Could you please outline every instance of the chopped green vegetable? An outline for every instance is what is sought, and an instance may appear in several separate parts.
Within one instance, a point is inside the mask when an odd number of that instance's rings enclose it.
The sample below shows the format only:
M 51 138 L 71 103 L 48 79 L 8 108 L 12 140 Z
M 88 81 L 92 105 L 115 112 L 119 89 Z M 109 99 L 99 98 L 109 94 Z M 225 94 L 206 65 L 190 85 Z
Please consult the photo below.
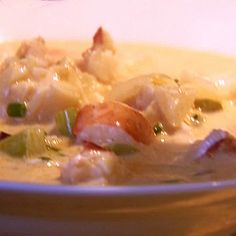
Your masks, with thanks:
M 223 108 L 220 102 L 215 100 L 209 99 L 203 98 L 205 99 L 196 99 L 194 102 L 194 106 L 199 109 L 203 112 L 213 112 L 218 111 L 223 109 Z
M 163 126 L 159 121 L 158 123 L 154 125 L 153 130 L 156 135 L 160 134 L 160 133 L 164 132 L 164 130 Z
M 110 144 L 106 146 L 105 145 L 105 149 L 106 149 L 113 152 L 118 155 L 126 155 L 134 153 L 140 151 L 135 147 L 134 146 L 127 144 L 118 143 L 114 144 Z
M 7 107 L 7 113 L 9 117 L 21 118 L 26 116 L 27 110 L 26 103 L 22 103 L 14 102 L 13 103 L 9 103 Z
M 14 135 L 8 137 L 1 141 L 0 142 L 0 151 L 8 154 L 14 157 L 23 158 L 23 157 L 30 158 L 43 153 L 47 150 L 45 140 L 45 133 L 42 129 L 38 128 L 30 128 Z
M 60 133 L 65 136 L 69 136 L 69 137 L 73 136 L 72 130 L 74 125 L 77 113 L 77 109 L 73 108 L 69 108 L 63 111 L 58 112 L 55 117 L 56 123 L 56 125 Z

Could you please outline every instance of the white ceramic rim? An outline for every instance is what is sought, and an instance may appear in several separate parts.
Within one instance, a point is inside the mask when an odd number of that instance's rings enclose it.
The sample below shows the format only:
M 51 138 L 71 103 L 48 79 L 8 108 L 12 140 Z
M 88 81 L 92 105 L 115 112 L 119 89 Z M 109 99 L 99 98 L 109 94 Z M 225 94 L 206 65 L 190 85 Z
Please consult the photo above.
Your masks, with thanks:
M 236 180 L 226 180 L 222 181 L 218 181 L 204 182 L 195 183 L 173 184 L 150 185 L 132 186 L 119 186 L 97 187 L 92 186 L 64 185 L 35 184 L 31 183 L 21 183 L 2 181 L 0 183 L 0 191 L 7 192 L 17 193 L 34 194 L 53 195 L 76 196 L 117 196 L 115 197 L 124 196 L 149 196 L 171 194 L 175 194 L 199 192 L 209 192 L 215 190 L 226 189 L 236 187 Z

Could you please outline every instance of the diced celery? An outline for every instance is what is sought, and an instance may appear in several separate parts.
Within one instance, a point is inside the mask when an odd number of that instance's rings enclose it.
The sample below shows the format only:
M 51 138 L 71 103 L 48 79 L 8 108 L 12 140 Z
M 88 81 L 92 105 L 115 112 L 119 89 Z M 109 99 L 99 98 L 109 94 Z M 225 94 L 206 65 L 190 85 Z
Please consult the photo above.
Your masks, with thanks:
M 113 152 L 118 155 L 126 155 L 134 153 L 139 151 L 136 147 L 132 146 L 133 145 L 118 143 L 114 143 L 116 144 L 110 144 L 106 146 L 105 145 L 105 149 L 106 149 Z
M 29 158 L 34 157 L 45 152 L 47 150 L 46 145 L 45 138 L 46 134 L 45 133 L 42 129 L 38 128 L 30 128 L 8 137 L 1 141 L 0 142 L 0 151 L 8 154 L 14 157 L 21 158 L 26 157 L 24 158 Z
M 69 108 L 63 111 L 58 112 L 55 117 L 56 123 L 57 128 L 62 135 L 71 137 L 72 136 L 73 136 L 72 130 L 74 125 L 77 113 L 77 109 L 75 108 Z
M 203 98 L 204 99 L 196 99 L 194 102 L 194 104 L 195 108 L 199 108 L 202 112 L 213 112 L 218 111 L 223 109 L 223 108 L 220 102 L 215 100 Z

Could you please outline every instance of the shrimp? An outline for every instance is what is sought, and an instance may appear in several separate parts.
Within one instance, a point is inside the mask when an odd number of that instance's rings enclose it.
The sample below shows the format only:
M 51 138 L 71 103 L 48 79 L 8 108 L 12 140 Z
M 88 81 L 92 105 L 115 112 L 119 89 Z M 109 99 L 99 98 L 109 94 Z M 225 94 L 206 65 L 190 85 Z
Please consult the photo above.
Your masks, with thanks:
M 25 41 L 21 44 L 16 53 L 16 56 L 19 58 L 23 58 L 27 57 L 31 55 L 32 56 L 43 57 L 45 54 L 47 50 L 46 48 L 45 41 L 41 36 L 30 41 Z
M 154 134 L 152 129 L 149 123 L 140 112 L 122 103 L 118 102 L 106 102 L 93 105 L 87 105 L 82 108 L 78 113 L 73 131 L 74 135 L 77 137 L 77 142 L 86 141 L 102 146 L 107 144 L 116 143 L 134 144 L 137 143 L 150 144 L 154 138 Z
M 101 27 L 99 27 L 93 38 L 93 44 L 91 50 L 101 49 L 104 50 L 109 50 L 115 53 L 115 49 L 114 44 L 109 34 Z
M 93 38 L 93 45 L 82 54 L 82 59 L 78 63 L 78 67 L 83 71 L 91 74 L 96 77 L 98 81 L 103 83 L 108 84 L 116 80 L 120 77 L 119 68 L 119 61 L 115 54 L 116 54 L 116 50 L 113 42 L 110 36 L 104 29 L 100 27 L 95 34 Z
M 141 111 L 150 123 L 151 125 L 155 125 L 157 122 L 161 122 L 168 133 L 172 133 L 179 128 L 187 113 L 191 108 L 193 104 L 194 98 L 192 91 L 185 87 L 177 83 L 175 80 L 164 74 L 149 74 L 133 78 L 114 85 L 110 95 L 110 99 L 123 102 Z
M 219 129 L 218 130 L 214 129 L 203 141 L 201 141 L 197 149 L 196 155 L 195 155 L 197 159 L 201 158 L 205 156 L 210 156 L 210 157 L 217 152 L 222 151 L 236 152 L 236 138 L 226 131 Z
M 36 60 L 38 65 L 44 67 L 46 67 L 56 63 L 60 60 L 65 56 L 65 52 L 61 50 L 57 49 L 47 49 L 45 41 L 42 37 L 38 37 L 30 41 L 26 41 L 21 44 L 16 53 L 16 58 L 20 59 L 29 58 Z
M 85 149 L 79 154 L 74 157 L 66 164 L 62 167 L 61 172 L 61 181 L 64 183 L 71 184 L 87 182 L 93 181 L 97 181 L 101 184 L 106 185 L 110 176 L 111 176 L 115 167 L 118 163 L 118 159 L 116 155 L 112 152 L 106 151 L 99 149 Z

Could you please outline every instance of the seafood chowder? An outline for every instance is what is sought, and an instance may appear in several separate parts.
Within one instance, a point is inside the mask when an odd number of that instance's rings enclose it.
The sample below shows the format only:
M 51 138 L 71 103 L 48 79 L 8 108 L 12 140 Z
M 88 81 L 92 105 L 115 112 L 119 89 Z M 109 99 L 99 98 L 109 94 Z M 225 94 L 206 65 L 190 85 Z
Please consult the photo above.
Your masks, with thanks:
M 101 186 L 112 185 L 130 185 L 198 182 L 236 178 L 236 122 L 236 59 L 220 55 L 153 45 L 120 44 L 115 45 L 109 34 L 104 29 L 99 28 L 93 38 L 92 44 L 74 41 L 68 42 L 47 42 L 41 37 L 22 42 L 5 42 L 0 45 L 0 123 L 0 180 L 56 184 L 97 185 Z

